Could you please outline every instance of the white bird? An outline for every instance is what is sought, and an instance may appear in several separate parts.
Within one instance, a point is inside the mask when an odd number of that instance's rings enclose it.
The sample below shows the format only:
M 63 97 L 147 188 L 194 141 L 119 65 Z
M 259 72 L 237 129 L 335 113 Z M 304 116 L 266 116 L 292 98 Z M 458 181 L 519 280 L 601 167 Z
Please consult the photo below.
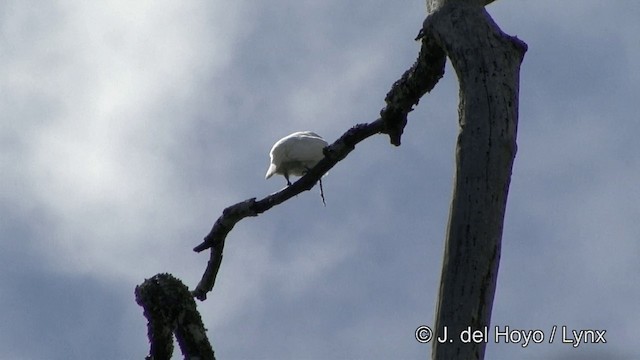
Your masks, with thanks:
M 289 179 L 289 175 L 303 176 L 306 172 L 317 164 L 320 160 L 324 158 L 323 150 L 328 144 L 322 137 L 311 131 L 304 131 L 291 134 L 281 139 L 274 144 L 270 152 L 271 163 L 265 176 L 265 180 L 276 174 L 280 174 L 284 176 L 288 185 L 292 185 Z

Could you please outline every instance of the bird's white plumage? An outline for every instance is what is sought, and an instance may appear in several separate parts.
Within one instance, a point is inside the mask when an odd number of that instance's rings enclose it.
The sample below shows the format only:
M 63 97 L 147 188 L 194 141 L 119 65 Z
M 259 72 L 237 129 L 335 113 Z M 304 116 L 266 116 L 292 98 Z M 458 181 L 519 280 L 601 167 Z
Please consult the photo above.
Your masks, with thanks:
M 270 152 L 271 163 L 265 176 L 266 180 L 275 174 L 280 174 L 284 176 L 289 184 L 289 175 L 302 176 L 306 171 L 314 166 L 324 157 L 323 148 L 329 145 L 324 139 L 315 133 L 310 131 L 304 131 L 291 134 L 281 139 L 275 143 Z

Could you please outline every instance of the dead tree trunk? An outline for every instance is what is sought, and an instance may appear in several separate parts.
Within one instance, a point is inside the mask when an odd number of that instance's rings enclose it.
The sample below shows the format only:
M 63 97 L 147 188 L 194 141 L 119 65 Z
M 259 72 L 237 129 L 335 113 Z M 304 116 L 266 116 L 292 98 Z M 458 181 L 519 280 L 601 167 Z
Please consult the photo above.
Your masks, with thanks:
M 483 359 L 487 339 L 480 338 L 476 341 L 459 337 L 477 330 L 483 331 L 489 328 L 499 264 L 503 223 L 513 162 L 516 152 L 516 140 L 518 113 L 519 70 L 526 48 L 524 43 L 503 33 L 483 8 L 488 1 L 445 1 L 429 0 L 430 15 L 426 19 L 421 37 L 430 37 L 442 47 L 456 71 L 460 85 L 459 122 L 460 128 L 456 151 L 456 169 L 435 323 L 436 338 L 433 342 L 432 359 Z

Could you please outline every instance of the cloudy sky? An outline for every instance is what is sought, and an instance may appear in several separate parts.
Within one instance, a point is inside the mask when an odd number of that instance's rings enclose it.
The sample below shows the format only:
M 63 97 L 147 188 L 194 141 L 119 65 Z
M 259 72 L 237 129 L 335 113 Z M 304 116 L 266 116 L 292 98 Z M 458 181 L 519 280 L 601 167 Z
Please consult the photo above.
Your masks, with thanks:
M 260 198 L 284 187 L 281 176 L 264 181 L 271 144 L 295 130 L 313 130 L 332 142 L 353 124 L 375 120 L 390 86 L 414 60 L 420 45 L 413 40 L 425 17 L 425 1 L 269 1 L 72 1 L 3 0 L 0 4 L 0 359 L 142 359 L 147 354 L 146 321 L 134 300 L 134 286 L 157 273 L 170 272 L 194 288 L 209 256 L 192 252 L 225 207 L 251 197 Z M 606 330 L 606 343 L 573 347 L 558 340 L 552 344 L 488 344 L 487 359 L 638 359 L 640 220 L 640 151 L 636 137 L 640 129 L 640 2 L 498 0 L 487 9 L 505 32 L 519 37 L 530 45 L 522 67 L 518 145 L 504 229 L 502 260 L 491 325 L 541 331 L 548 337 L 552 327 Z M 199 307 L 219 359 L 426 359 L 432 348 L 413 339 L 416 327 L 433 323 L 452 184 L 457 123 L 457 79 L 449 65 L 445 77 L 410 116 L 401 148 L 392 147 L 382 135 L 365 141 L 324 179 L 327 208 L 315 188 L 256 218 L 245 219 L 230 233 L 216 288 Z

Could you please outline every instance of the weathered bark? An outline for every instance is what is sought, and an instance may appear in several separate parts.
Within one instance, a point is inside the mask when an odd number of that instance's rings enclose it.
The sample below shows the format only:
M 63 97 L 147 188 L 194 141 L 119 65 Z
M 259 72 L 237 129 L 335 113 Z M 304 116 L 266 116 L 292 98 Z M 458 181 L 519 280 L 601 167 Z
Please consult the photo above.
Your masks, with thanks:
M 496 0 L 426 0 L 427 7 L 427 11 L 430 15 L 442 7 L 447 3 L 456 2 L 462 2 L 468 5 L 472 5 L 485 6 L 495 1 Z
M 467 1 L 456 0 L 451 1 L 431 1 L 431 13 L 425 21 L 422 33 L 423 41 L 433 39 L 443 48 L 456 71 L 460 84 L 459 122 L 460 128 L 456 152 L 456 170 L 436 316 L 435 330 L 437 338 L 433 342 L 432 359 L 483 359 L 486 344 L 482 341 L 465 343 L 459 338 L 464 330 L 482 330 L 489 326 L 498 273 L 503 225 L 512 167 L 516 152 L 516 137 L 518 118 L 519 69 L 526 49 L 526 44 L 503 33 L 482 6 L 488 1 L 479 0 Z M 437 340 L 445 335 L 444 328 L 449 338 L 443 342 Z
M 148 321 L 148 336 L 150 343 L 150 355 L 145 358 L 151 360 L 170 360 L 173 352 L 173 336 L 175 335 L 185 359 L 194 360 L 215 360 L 214 352 L 206 334 L 206 330 L 202 321 L 194 300 L 187 287 L 179 280 L 169 274 L 159 274 L 146 280 L 135 289 L 136 302 L 144 308 L 144 314 Z

